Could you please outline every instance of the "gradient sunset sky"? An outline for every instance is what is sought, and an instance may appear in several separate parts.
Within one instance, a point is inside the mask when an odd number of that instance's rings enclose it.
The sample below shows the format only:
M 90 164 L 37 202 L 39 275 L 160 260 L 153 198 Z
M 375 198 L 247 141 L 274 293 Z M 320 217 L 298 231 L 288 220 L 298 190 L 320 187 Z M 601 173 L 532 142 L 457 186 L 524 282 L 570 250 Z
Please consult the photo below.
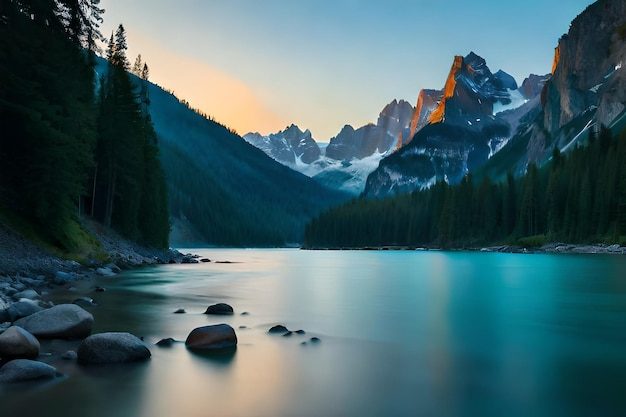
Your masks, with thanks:
M 120 22 L 127 30 L 131 65 L 139 52 L 150 67 L 150 80 L 169 89 L 242 135 L 250 131 L 266 134 L 278 131 L 293 123 L 310 130 L 317 141 L 326 142 L 347 124 L 357 127 L 376 120 L 383 107 L 394 99 L 404 99 L 415 105 L 421 88 L 442 88 L 455 55 L 467 55 L 471 50 L 485 58 L 492 72 L 502 69 L 515 77 L 519 84 L 531 73 L 545 74 L 550 72 L 557 40 L 568 31 L 570 22 L 593 1 L 587 0 L 240 0 L 100 0 L 106 10 L 101 31 L 107 39 Z

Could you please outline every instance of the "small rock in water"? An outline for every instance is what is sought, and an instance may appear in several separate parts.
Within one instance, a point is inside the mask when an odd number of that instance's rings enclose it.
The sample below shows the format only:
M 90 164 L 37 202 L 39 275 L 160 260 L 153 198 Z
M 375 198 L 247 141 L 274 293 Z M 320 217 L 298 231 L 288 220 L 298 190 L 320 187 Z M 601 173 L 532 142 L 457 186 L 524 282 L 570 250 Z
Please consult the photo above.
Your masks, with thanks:
M 290 331 L 283 325 L 275 325 L 268 330 L 268 333 L 273 333 L 271 334 L 280 333 L 285 333 Z
M 239 326 L 239 329 L 247 329 L 247 326 L 243 325 Z
M 95 288 L 95 292 L 104 292 L 107 290 L 103 287 L 97 286 Z
M 103 276 L 113 276 L 117 274 L 107 267 L 100 267 L 102 268 L 97 268 L 96 271 L 97 274 Z
M 180 308 L 175 311 L 174 310 L 174 314 L 185 314 L 186 312 L 184 308 Z
M 156 344 L 157 346 L 162 347 L 170 347 L 176 342 L 175 339 L 171 338 L 167 338 L 159 340 Z
M 94 307 L 99 305 L 100 304 L 91 298 L 87 297 L 80 297 L 76 299 L 71 302 L 82 307 Z
M 107 268 L 111 270 L 111 271 L 115 273 L 119 273 L 122 272 L 121 268 L 120 268 L 114 263 L 109 263 L 105 265 L 105 268 Z
M 296 331 L 294 332 L 300 335 L 302 335 L 306 333 L 304 330 L 301 329 Z
M 55 275 L 54 282 L 55 284 L 59 285 L 63 285 L 73 281 L 74 279 L 72 274 L 70 273 L 65 272 L 61 271 L 57 271 Z
M 207 258 L 203 258 L 199 261 L 205 263 L 211 262 L 211 260 Z
M 245 311 L 241 313 L 242 316 L 246 316 L 250 314 L 249 312 Z
M 319 343 L 321 340 L 317 337 L 313 337 L 309 340 L 313 343 Z
M 38 292 L 32 289 L 26 289 L 14 294 L 13 297 L 14 299 L 18 300 L 23 298 L 32 300 L 36 299 L 40 297 L 39 293 Z
M 76 352 L 72 350 L 68 350 L 59 357 L 64 360 L 76 360 L 77 358 L 77 354 Z
M 225 303 L 217 303 L 219 304 L 215 304 L 208 307 L 204 314 L 223 315 L 231 315 L 234 313 L 233 308 L 229 305 Z

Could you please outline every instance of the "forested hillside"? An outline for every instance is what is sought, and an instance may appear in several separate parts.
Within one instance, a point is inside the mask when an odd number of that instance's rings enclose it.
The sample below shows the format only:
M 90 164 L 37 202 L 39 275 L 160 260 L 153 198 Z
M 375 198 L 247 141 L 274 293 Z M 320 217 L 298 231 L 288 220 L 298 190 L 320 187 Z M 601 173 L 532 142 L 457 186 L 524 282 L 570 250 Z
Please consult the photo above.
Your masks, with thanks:
M 132 83 L 126 72 L 129 66 L 125 55 L 126 41 L 122 25 L 112 38 L 107 52 L 110 68 L 106 77 L 97 79 L 94 74 L 96 42 L 101 36 L 98 29 L 104 11 L 98 7 L 99 0 L 79 0 L 36 1 L 8 0 L 0 3 L 0 137 L 0 209 L 3 217 L 20 220 L 52 246 L 65 250 L 72 250 L 84 243 L 85 233 L 78 220 L 80 216 L 91 215 L 136 241 L 155 247 L 166 247 L 169 228 L 164 180 L 157 155 L 156 139 L 147 110 L 148 101 L 141 86 Z
M 622 243 L 626 234 L 626 128 L 616 135 L 606 128 L 602 128 L 598 135 L 590 133 L 587 146 L 579 146 L 566 154 L 555 151 L 550 161 L 540 169 L 530 163 L 525 176 L 515 179 L 510 173 L 504 182 L 493 183 L 487 176 L 477 181 L 469 174 L 459 184 L 452 187 L 441 181 L 429 189 L 380 200 L 360 198 L 325 212 L 307 226 L 305 241 L 306 248 L 388 246 L 474 247 L 487 244 L 510 243 L 533 246 L 553 241 L 581 243 L 611 242 Z
M 187 103 L 155 85 L 149 83 L 150 111 L 159 142 L 161 159 L 167 178 L 172 218 L 185 220 L 187 224 L 191 224 L 208 244 L 226 246 L 279 246 L 291 243 L 302 243 L 305 225 L 323 210 L 347 200 L 348 195 L 325 187 L 313 180 L 280 164 L 224 126 L 191 109 Z M 183 245 L 188 242 L 174 242 Z

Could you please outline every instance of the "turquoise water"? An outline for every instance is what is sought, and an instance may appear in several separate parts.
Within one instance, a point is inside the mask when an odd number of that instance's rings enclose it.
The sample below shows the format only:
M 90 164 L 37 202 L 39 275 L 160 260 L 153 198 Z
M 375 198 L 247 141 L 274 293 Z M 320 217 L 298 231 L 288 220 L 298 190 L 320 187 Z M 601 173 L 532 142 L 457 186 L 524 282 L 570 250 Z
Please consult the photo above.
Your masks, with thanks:
M 107 292 L 80 294 L 69 292 L 53 295 L 54 302 L 68 302 L 80 295 L 89 295 L 102 304 L 90 309 L 96 320 L 94 331 L 128 331 L 144 338 L 154 356 L 146 363 L 120 366 L 84 367 L 60 359 L 55 355 L 75 346 L 75 342 L 47 342 L 41 348 L 52 355 L 41 357 L 67 376 L 51 384 L 0 388 L 1 415 L 92 416 L 467 416 L 626 416 L 626 258 L 617 256 L 535 255 L 459 252 L 243 250 L 192 250 L 222 263 L 162 266 L 129 272 L 99 281 Z M 224 322 L 233 326 L 240 342 L 234 354 L 217 357 L 198 356 L 186 350 L 182 342 L 166 349 L 153 346 L 160 338 L 171 337 L 183 341 L 194 327 Z M 227 302 L 236 309 L 232 318 L 202 315 L 208 304 Z M 267 329 L 278 322 L 293 330 L 304 329 L 307 334 L 284 337 L 267 334 Z M 188 314 L 172 314 L 178 308 L 185 308 Z M 317 345 L 309 341 L 314 335 L 322 340 Z

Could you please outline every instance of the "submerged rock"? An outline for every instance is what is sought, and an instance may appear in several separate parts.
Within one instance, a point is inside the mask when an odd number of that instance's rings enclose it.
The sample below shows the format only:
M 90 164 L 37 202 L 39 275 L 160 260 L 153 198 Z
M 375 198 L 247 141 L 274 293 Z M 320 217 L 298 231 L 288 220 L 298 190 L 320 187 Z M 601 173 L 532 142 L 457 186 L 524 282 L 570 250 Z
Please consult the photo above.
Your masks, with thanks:
M 14 324 L 23 328 L 39 338 L 53 338 L 76 339 L 84 338 L 91 334 L 94 319 L 90 313 L 77 305 L 73 304 L 60 304 L 45 310 L 40 311 L 26 317 L 17 320 Z
M 151 352 L 139 338 L 129 333 L 123 332 L 109 332 L 96 334 L 88 337 L 82 341 L 77 350 L 77 358 L 79 363 L 84 364 L 99 364 L 122 363 L 147 360 L 151 357 Z
M 219 324 L 196 328 L 189 334 L 185 342 L 187 349 L 206 350 L 210 350 L 236 347 L 237 343 L 237 337 L 233 328 L 227 324 Z
M 221 315 L 232 315 L 234 312 L 233 308 L 229 305 L 225 303 L 219 303 L 210 306 L 207 308 L 204 314 Z
M 19 326 L 11 326 L 0 335 L 0 357 L 4 359 L 7 358 L 17 358 L 34 359 L 39 355 L 40 349 L 40 344 L 36 337 Z
M 59 357 L 64 360 L 75 360 L 77 359 L 77 355 L 76 351 L 72 350 L 68 350 Z
M 174 310 L 174 314 L 185 314 L 186 312 L 187 311 L 183 308 L 180 308 L 175 311 Z
M 55 368 L 45 363 L 26 359 L 15 359 L 5 364 L 0 370 L 0 382 L 19 382 L 43 379 L 52 379 L 57 376 L 57 372 Z

